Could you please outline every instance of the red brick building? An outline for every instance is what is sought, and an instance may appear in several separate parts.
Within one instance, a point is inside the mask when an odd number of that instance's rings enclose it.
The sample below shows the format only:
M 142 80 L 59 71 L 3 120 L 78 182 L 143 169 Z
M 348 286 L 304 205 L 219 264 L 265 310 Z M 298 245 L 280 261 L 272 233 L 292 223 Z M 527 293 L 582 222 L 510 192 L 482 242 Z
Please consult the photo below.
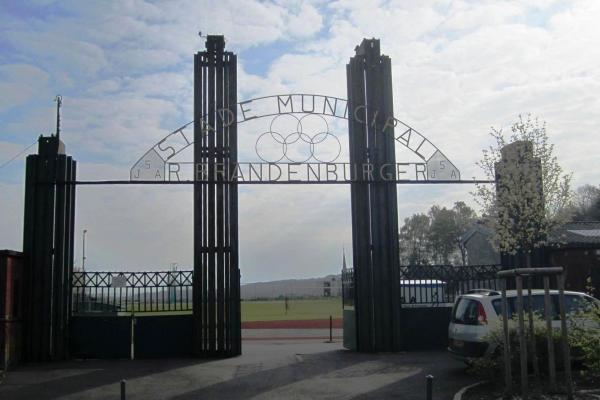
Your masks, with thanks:
M 6 369 L 10 366 L 19 363 L 21 354 L 22 320 L 23 305 L 22 298 L 23 289 L 22 287 L 23 281 L 23 266 L 22 253 L 8 250 L 0 250 L 0 369 Z

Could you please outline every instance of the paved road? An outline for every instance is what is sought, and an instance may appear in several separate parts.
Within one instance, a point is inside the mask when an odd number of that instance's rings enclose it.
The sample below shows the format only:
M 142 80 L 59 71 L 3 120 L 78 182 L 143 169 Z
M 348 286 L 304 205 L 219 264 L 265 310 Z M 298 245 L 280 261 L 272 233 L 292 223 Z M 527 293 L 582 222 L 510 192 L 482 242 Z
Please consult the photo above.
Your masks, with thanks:
M 379 399 L 392 398 L 410 400 L 424 399 L 425 376 L 432 373 L 435 377 L 435 400 L 450 399 L 459 388 L 473 382 L 473 378 L 466 376 L 460 363 L 451 359 L 443 352 L 416 352 L 396 354 L 359 354 L 342 349 L 340 342 L 327 343 L 317 340 L 287 340 L 244 341 L 244 355 L 229 359 L 205 361 L 195 359 L 116 361 L 91 360 L 27 366 L 9 372 L 0 387 L 0 399 L 79 399 L 84 400 L 107 399 L 119 399 L 119 380 L 127 379 L 128 399 L 301 399 Z

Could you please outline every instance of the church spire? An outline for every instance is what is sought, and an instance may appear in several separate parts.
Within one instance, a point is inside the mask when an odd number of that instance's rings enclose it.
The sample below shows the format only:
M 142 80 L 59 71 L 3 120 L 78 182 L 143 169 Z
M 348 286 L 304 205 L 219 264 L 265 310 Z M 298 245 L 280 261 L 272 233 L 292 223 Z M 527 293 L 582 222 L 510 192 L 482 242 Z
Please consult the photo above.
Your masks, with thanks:
M 343 247 L 343 261 L 342 270 L 345 271 L 347 269 L 345 253 L 345 247 Z

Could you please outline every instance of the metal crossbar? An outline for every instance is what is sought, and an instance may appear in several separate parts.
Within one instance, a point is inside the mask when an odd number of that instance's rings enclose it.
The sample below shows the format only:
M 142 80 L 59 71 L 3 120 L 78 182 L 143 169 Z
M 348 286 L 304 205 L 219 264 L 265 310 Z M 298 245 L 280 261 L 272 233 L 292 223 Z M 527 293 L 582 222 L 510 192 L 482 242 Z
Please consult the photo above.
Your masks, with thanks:
M 193 271 L 125 272 L 76 272 L 72 276 L 72 290 L 73 314 L 111 314 L 128 313 L 192 311 L 192 303 Z
M 291 185 L 301 184 L 316 185 L 331 185 L 350 184 L 354 183 L 359 184 L 401 184 L 422 185 L 435 184 L 433 185 L 454 184 L 495 184 L 495 181 L 484 179 L 460 180 L 405 180 L 392 179 L 384 181 L 365 181 L 335 180 L 316 180 L 312 181 L 304 180 L 293 181 L 283 180 L 241 181 L 224 181 L 204 180 L 200 181 L 188 180 L 159 181 L 149 180 L 141 180 L 137 181 L 129 180 L 107 180 L 67 181 L 60 184 L 66 185 L 73 185 L 77 186 L 90 185 L 192 185 L 200 183 L 212 183 L 226 185 L 263 185 L 268 184 Z M 52 181 L 46 182 L 39 182 L 39 184 L 55 185 L 56 183 Z

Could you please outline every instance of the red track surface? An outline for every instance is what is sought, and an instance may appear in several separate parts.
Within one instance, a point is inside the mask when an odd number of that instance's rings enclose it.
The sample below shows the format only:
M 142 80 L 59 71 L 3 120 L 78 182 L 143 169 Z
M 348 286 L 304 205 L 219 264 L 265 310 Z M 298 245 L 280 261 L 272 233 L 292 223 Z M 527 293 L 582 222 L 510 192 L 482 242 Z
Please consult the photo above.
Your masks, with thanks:
M 293 320 L 271 321 L 260 321 L 242 322 L 241 327 L 244 329 L 329 329 L 329 319 L 314 319 L 312 320 Z M 342 319 L 333 319 L 333 329 L 342 329 Z

